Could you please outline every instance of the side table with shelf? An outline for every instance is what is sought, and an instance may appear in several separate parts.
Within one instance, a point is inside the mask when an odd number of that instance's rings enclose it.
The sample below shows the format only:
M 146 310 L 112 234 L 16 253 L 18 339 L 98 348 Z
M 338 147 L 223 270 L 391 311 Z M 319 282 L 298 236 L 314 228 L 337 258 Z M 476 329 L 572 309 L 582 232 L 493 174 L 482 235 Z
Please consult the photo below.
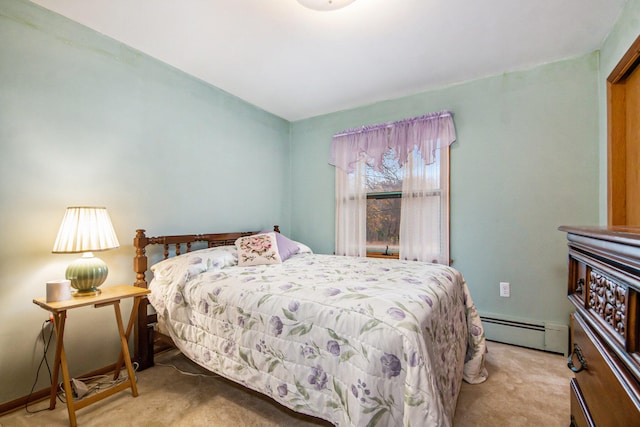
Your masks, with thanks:
M 71 427 L 77 426 L 75 411 L 130 387 L 134 398 L 138 395 L 134 372 L 128 348 L 128 342 L 135 320 L 136 313 L 141 300 L 151 292 L 147 289 L 128 285 L 119 285 L 101 288 L 101 293 L 95 296 L 81 297 L 73 297 L 69 300 L 54 302 L 46 302 L 46 298 L 40 298 L 32 300 L 35 304 L 52 313 L 56 335 L 56 347 L 54 367 L 51 386 L 50 403 L 49 409 L 55 409 L 59 371 L 62 370 L 63 384 Z M 123 362 L 126 367 L 128 375 L 127 380 L 113 387 L 78 401 L 74 401 L 64 345 L 64 328 L 68 310 L 92 305 L 97 308 L 113 305 L 121 344 L 120 355 L 114 369 L 114 380 L 118 378 Z M 126 330 L 123 324 L 120 307 L 120 301 L 127 298 L 134 298 L 132 310 Z

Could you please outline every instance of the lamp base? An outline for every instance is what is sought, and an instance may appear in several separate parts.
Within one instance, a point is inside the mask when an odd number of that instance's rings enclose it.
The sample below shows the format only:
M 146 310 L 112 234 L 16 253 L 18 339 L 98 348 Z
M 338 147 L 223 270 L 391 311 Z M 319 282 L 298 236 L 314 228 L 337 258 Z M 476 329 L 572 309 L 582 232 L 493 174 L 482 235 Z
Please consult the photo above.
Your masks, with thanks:
M 100 258 L 94 257 L 91 252 L 86 252 L 82 257 L 77 259 L 68 266 L 66 272 L 66 277 L 71 283 L 71 287 L 76 290 L 73 296 L 94 296 L 99 294 L 98 287 L 106 280 L 108 273 L 107 265 Z
M 96 296 L 101 294 L 103 292 L 99 289 L 94 287 L 87 289 L 77 290 L 71 294 L 74 298 L 77 297 L 81 298 L 83 297 Z

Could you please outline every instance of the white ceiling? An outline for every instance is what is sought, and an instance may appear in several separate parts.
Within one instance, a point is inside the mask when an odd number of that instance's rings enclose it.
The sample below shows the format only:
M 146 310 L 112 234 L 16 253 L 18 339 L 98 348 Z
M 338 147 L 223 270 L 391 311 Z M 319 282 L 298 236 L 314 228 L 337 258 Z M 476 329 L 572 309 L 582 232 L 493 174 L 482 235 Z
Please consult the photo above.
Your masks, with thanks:
M 564 58 L 585 54 L 598 49 L 620 15 L 626 0 L 358 0 L 343 9 L 331 11 L 315 11 L 303 7 L 295 0 L 31 0 L 41 5 L 201 79 L 269 112 L 292 121 L 399 97 L 460 82 L 522 69 Z

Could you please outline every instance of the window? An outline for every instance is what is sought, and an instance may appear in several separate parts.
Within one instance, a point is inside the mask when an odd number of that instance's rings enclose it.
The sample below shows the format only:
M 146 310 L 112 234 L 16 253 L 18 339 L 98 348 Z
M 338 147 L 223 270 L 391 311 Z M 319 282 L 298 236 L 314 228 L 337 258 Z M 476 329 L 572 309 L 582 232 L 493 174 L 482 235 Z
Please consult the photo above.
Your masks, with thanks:
M 365 170 L 365 178 L 367 194 L 366 246 L 367 256 L 399 258 L 400 249 L 400 227 L 403 205 L 405 210 L 418 209 L 415 216 L 405 212 L 407 222 L 410 218 L 418 219 L 418 224 L 412 224 L 411 230 L 429 228 L 428 243 L 424 246 L 431 255 L 433 261 L 439 261 L 437 254 L 442 251 L 443 233 L 448 233 L 446 226 L 448 222 L 448 210 L 443 208 L 443 198 L 442 183 L 448 187 L 448 174 L 444 178 L 440 172 L 441 150 L 437 150 L 434 163 L 425 166 L 417 149 L 411 154 L 412 160 L 401 167 L 393 149 L 389 149 L 384 155 L 380 170 L 375 169 L 371 163 L 367 163 Z M 412 168 L 411 174 L 405 176 L 417 178 L 419 188 L 413 188 L 410 194 L 404 194 L 403 204 L 403 178 L 405 174 L 405 168 Z M 408 185 L 404 185 L 405 190 L 409 191 Z
M 401 204 L 402 190 L 402 170 L 396 158 L 395 151 L 390 149 L 384 155 L 381 171 L 376 170 L 370 162 L 366 165 L 365 176 L 367 194 L 366 249 L 369 256 L 381 255 L 397 257 L 399 253 Z
M 451 113 L 441 112 L 402 121 L 370 126 L 343 132 L 333 136 L 330 163 L 336 167 L 336 254 L 361 256 L 391 253 L 402 259 L 435 262 L 449 265 L 449 215 L 448 210 L 449 146 L 456 140 Z

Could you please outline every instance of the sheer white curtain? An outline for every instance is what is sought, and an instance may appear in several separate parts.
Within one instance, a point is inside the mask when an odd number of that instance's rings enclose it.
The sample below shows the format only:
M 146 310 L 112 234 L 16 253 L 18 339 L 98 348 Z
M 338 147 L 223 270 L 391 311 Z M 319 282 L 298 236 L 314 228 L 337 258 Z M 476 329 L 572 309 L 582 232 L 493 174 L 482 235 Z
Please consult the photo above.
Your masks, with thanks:
M 448 188 L 448 159 L 449 146 L 437 148 L 434 154 L 434 162 L 426 164 L 417 151 L 409 154 L 407 163 L 404 165 L 400 225 L 400 259 L 431 262 L 449 265 Z
M 381 169 L 385 152 L 392 148 L 398 156 L 398 163 L 406 169 L 403 181 L 403 197 L 401 202 L 400 257 L 404 259 L 434 261 L 449 265 L 448 190 L 448 147 L 456 138 L 452 115 L 448 110 L 415 118 L 354 129 L 334 135 L 331 148 L 330 164 L 336 166 L 336 254 L 345 255 L 366 256 L 366 233 L 367 211 L 365 161 L 377 170 Z
M 348 173 L 336 167 L 336 216 L 335 251 L 336 255 L 366 256 L 366 209 L 367 205 L 365 179 L 365 160 L 355 163 L 353 173 Z
M 331 157 L 330 164 L 339 165 L 336 169 L 336 182 L 335 253 L 339 255 L 359 256 L 366 257 L 366 233 L 367 213 L 366 162 L 381 162 L 388 145 L 388 129 L 380 127 L 373 127 L 364 132 L 347 133 L 334 136 L 331 151 Z

